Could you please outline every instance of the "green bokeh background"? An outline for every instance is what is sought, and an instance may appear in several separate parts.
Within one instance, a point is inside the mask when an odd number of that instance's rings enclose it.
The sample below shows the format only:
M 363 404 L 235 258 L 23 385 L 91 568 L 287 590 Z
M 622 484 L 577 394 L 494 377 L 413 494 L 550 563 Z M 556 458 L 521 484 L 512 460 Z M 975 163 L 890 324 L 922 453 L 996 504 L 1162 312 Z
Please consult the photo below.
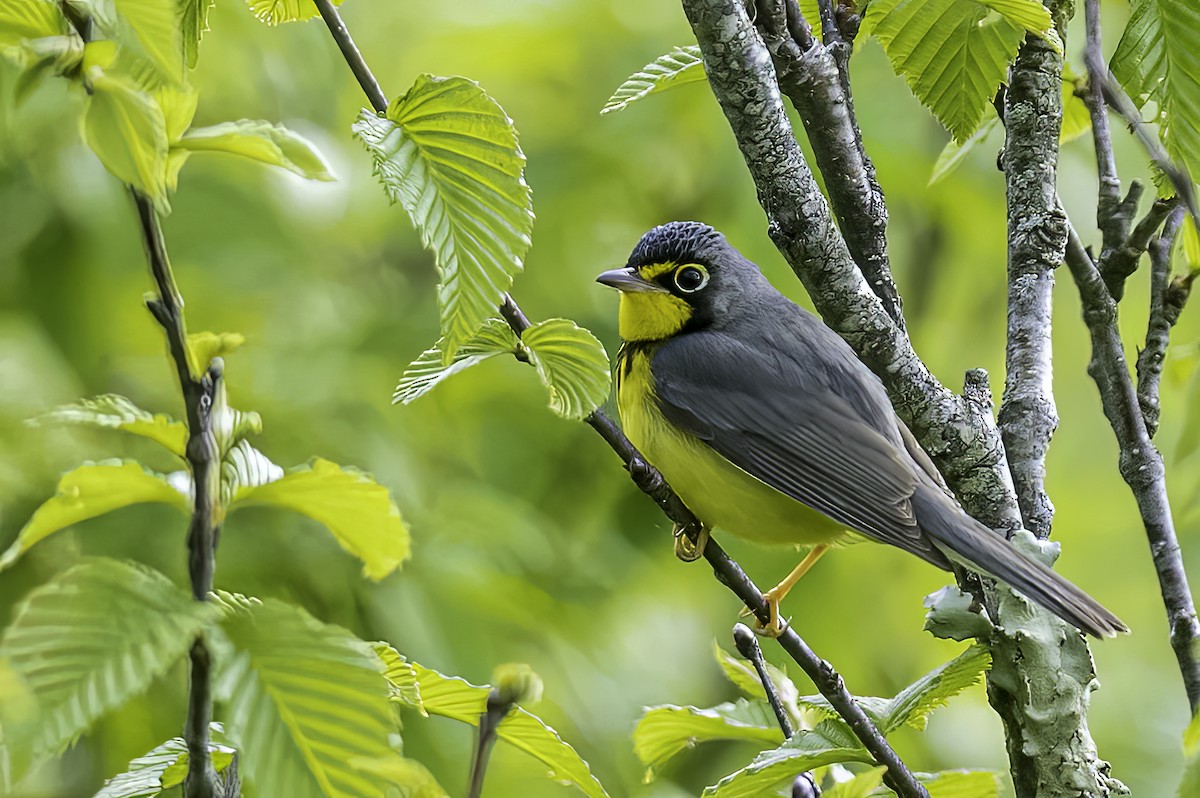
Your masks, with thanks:
M 552 416 L 534 372 L 512 360 L 495 360 L 451 380 L 413 407 L 391 407 L 390 392 L 405 364 L 437 338 L 434 267 L 401 209 L 389 206 L 349 128 L 364 100 L 319 21 L 267 29 L 235 0 L 220 0 L 193 79 L 201 94 L 197 125 L 247 117 L 280 121 L 314 140 L 331 162 L 340 182 L 315 184 L 226 156 L 195 156 L 185 167 L 165 230 L 193 330 L 241 331 L 249 343 L 226 361 L 232 403 L 262 413 L 266 429 L 255 444 L 284 466 L 318 455 L 369 470 L 392 491 L 413 530 L 415 557 L 401 572 L 373 585 L 317 524 L 274 511 L 235 512 L 221 535 L 217 587 L 293 601 L 367 639 L 386 639 L 420 663 L 482 683 L 498 662 L 528 661 L 546 682 L 539 713 L 577 747 L 614 796 L 688 796 L 751 759 L 754 749 L 735 743 L 681 756 L 654 784 L 644 785 L 629 737 L 642 706 L 663 703 L 710 705 L 734 697 L 710 655 L 713 638 L 727 645 L 738 605 L 701 564 L 683 565 L 672 556 L 668 523 L 630 483 L 615 457 L 588 427 Z M 787 294 L 807 305 L 802 289 L 771 245 L 745 169 L 711 92 L 697 83 L 601 119 L 597 110 L 626 74 L 692 36 L 676 3 L 455 0 L 447 4 L 350 1 L 343 16 L 390 97 L 403 92 L 419 72 L 470 75 L 502 103 L 520 130 L 537 212 L 533 248 L 513 293 L 531 318 L 570 316 L 616 350 L 616 297 L 592 282 L 597 272 L 622 263 L 642 231 L 663 221 L 694 217 L 720 227 Z M 12 67 L 0 66 L 0 542 L 6 546 L 62 473 L 80 460 L 137 456 L 159 470 L 173 467 L 152 445 L 111 434 L 26 428 L 21 420 L 79 396 L 115 391 L 156 412 L 182 413 L 161 335 L 140 301 L 150 287 L 132 208 L 124 192 L 78 140 L 80 93 L 52 80 L 14 109 Z M 1055 292 L 1056 397 L 1062 420 L 1047 464 L 1063 572 L 1120 615 L 1135 634 L 1093 646 L 1103 689 L 1094 694 L 1090 723 L 1101 753 L 1137 796 L 1168 795 L 1178 780 L 1186 702 L 1170 648 L 1156 581 L 1133 501 L 1116 469 L 1116 447 L 1085 369 L 1089 350 L 1074 287 L 1064 271 Z M 1004 189 L 993 138 L 947 181 L 927 188 L 931 167 L 947 136 L 868 42 L 853 61 L 859 116 L 889 202 L 891 255 L 917 349 L 942 381 L 957 387 L 966 368 L 985 366 L 1001 391 L 1005 318 Z M 784 606 L 815 650 L 836 664 L 855 693 L 889 695 L 963 648 L 922 633 L 922 597 L 947 583 L 946 575 L 891 549 L 861 544 L 821 561 Z M 84 554 L 134 558 L 184 581 L 184 520 L 170 509 L 139 506 L 87 523 L 39 545 L 0 580 L 0 620 L 33 587 Z M 179 666 L 144 696 L 102 720 L 70 753 L 26 782 L 28 796 L 88 796 L 129 760 L 181 731 L 186 673 Z M 926 734 L 903 730 L 893 740 L 914 770 L 1006 767 L 1000 726 L 978 686 L 933 717 Z M 1200 393 L 1188 390 L 1200 313 L 1190 308 L 1174 334 L 1179 356 L 1168 362 L 1161 441 L 1187 565 L 1200 574 L 1200 463 L 1174 457 L 1185 422 Z M 406 751 L 429 766 L 453 795 L 462 794 L 472 733 L 450 720 L 413 718 L 405 724 Z M 1059 188 L 1074 223 L 1093 242 L 1094 166 L 1087 137 L 1063 149 Z M 531 758 L 501 745 L 489 774 L 488 795 L 566 796 Z M 727 541 L 728 548 L 760 583 L 772 583 L 794 565 L 794 554 Z M 1131 344 L 1144 336 L 1147 297 L 1145 269 L 1131 280 L 1121 323 Z M 1144 174 L 1144 158 L 1122 141 L 1122 174 Z M 1122 25 L 1125 11 L 1113 6 L 1108 23 Z M 1078 60 L 1078 34 L 1067 53 Z

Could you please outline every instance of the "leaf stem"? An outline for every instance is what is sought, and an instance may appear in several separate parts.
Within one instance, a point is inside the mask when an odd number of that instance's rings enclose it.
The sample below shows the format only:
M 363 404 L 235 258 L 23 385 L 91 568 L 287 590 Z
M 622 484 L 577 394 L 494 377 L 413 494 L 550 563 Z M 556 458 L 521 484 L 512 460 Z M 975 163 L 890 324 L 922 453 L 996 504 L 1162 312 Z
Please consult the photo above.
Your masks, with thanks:
M 346 62 L 376 112 L 382 114 L 386 112 L 388 104 L 387 98 L 352 38 L 338 11 L 329 0 L 313 0 Z
M 743 624 L 739 623 L 733 627 L 733 636 L 736 647 L 741 654 L 752 663 L 763 687 L 767 700 L 773 711 L 785 739 L 790 738 L 794 733 L 794 729 L 774 683 L 766 669 L 766 663 L 756 636 L 751 629 Z

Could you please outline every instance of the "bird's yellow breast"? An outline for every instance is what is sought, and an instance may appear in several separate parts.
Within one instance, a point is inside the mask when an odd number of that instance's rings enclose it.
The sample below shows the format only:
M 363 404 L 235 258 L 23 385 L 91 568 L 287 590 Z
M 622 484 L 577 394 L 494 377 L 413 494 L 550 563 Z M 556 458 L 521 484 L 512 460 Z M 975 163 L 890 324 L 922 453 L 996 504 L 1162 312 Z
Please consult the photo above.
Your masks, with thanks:
M 769 486 L 727 460 L 702 441 L 674 426 L 662 414 L 655 399 L 650 363 L 654 348 L 625 346 L 618 355 L 616 367 L 618 409 L 625 433 L 634 445 L 663 475 L 689 508 L 707 525 L 759 543 L 795 545 L 801 547 L 838 542 L 848 532 L 843 526 Z

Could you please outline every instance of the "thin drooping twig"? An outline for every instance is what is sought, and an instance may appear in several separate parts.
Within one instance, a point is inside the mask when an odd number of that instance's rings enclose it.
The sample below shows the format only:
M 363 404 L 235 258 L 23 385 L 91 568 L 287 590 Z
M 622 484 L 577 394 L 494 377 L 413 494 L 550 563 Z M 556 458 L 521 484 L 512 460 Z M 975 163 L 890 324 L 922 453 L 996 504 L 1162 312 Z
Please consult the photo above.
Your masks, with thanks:
M 1150 312 L 1144 348 L 1140 352 L 1136 362 L 1138 400 L 1149 436 L 1153 437 L 1157 432 L 1161 410 L 1159 395 L 1159 385 L 1171 329 L 1177 321 L 1189 297 L 1195 274 L 1189 273 L 1172 280 L 1170 255 L 1173 242 L 1182 220 L 1184 211 L 1183 206 L 1177 206 L 1168 218 L 1161 233 L 1147 246 L 1151 264 L 1150 297 Z
M 1099 270 L 1073 230 L 1068 242 L 1066 261 L 1080 293 L 1084 320 L 1091 338 L 1092 354 L 1087 370 L 1098 386 L 1104 412 L 1114 430 L 1120 450 L 1119 469 L 1134 495 L 1147 536 L 1167 613 L 1171 644 L 1177 659 L 1192 712 L 1200 708 L 1200 658 L 1197 651 L 1200 639 L 1200 627 L 1183 564 L 1166 489 L 1163 459 L 1151 440 L 1128 367 L 1117 323 L 1118 305 L 1106 289 Z
M 834 39 L 823 44 L 808 37 L 798 41 L 786 21 L 800 13 L 795 0 L 759 0 L 756 21 L 772 58 L 780 90 L 791 100 L 804 125 L 841 231 L 851 256 L 899 329 L 904 330 L 902 303 L 891 274 L 886 237 L 888 214 L 885 200 L 872 163 L 863 146 L 861 133 L 853 117 L 853 104 L 844 68 L 835 57 L 835 48 L 848 48 L 834 29 Z M 825 3 L 822 7 L 823 32 L 830 30 L 832 24 L 825 22 Z
M 1062 55 L 1038 36 L 1027 35 L 1011 68 L 1003 115 L 1006 134 L 1003 158 L 1007 206 L 1007 269 L 1008 295 L 1005 387 L 998 420 L 1025 528 L 1044 540 L 1050 533 L 1054 508 L 1045 488 L 1045 459 L 1058 419 L 1052 388 L 1051 319 L 1055 268 L 1062 262 L 1067 236 L 1066 219 L 1057 202 L 1056 179 L 1058 140 L 1062 114 L 1061 91 Z
M 886 783 L 903 798 L 929 798 L 927 793 L 847 690 L 840 676 L 827 661 L 821 660 L 790 627 L 777 639 L 780 645 L 806 673 L 875 760 L 887 768 Z M 669 519 L 682 528 L 694 541 L 698 536 L 702 525 L 658 472 L 636 450 L 616 425 L 600 408 L 585 419 L 619 456 L 639 488 L 657 503 Z M 709 539 L 702 554 L 713 569 L 717 579 L 727 586 L 764 625 L 769 619 L 769 612 L 762 592 L 714 540 Z M 338 31 L 333 37 L 349 63 L 353 59 L 361 66 L 352 70 L 369 98 L 379 86 L 363 60 L 336 10 L 328 0 L 314 0 L 331 32 Z M 505 294 L 498 311 L 519 336 L 531 323 L 510 295 Z M 377 104 L 372 99 L 377 111 L 386 106 L 386 99 Z M 380 89 L 378 96 L 386 98 Z

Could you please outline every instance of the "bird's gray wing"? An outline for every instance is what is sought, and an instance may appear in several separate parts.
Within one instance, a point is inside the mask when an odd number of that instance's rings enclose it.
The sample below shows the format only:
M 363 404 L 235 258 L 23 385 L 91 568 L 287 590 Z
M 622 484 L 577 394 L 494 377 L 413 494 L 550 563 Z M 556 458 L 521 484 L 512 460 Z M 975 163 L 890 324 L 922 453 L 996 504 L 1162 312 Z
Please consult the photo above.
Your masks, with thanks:
M 654 354 L 652 365 L 657 401 L 666 418 L 754 477 L 790 497 L 871 538 L 897 546 L 945 569 L 950 564 L 919 530 L 910 500 L 919 483 L 916 470 L 896 445 L 865 420 L 845 399 L 799 372 L 781 373 L 798 367 L 790 360 L 775 357 L 720 333 L 695 333 L 671 339 Z

